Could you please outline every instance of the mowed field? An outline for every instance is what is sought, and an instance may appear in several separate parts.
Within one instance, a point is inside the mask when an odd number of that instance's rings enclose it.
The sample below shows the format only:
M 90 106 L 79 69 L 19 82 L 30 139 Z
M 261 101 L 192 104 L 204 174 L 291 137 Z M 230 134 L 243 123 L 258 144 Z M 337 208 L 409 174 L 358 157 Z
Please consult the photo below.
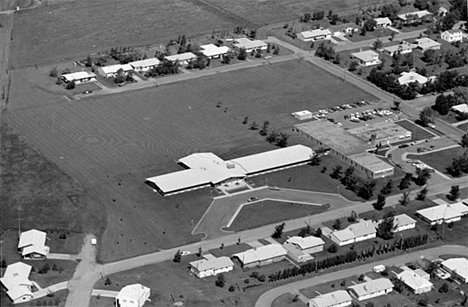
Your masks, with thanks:
M 315 110 L 358 100 L 373 100 L 372 96 L 308 63 L 300 61 L 291 61 L 269 65 L 144 90 L 112 95 L 95 97 L 69 102 L 60 96 L 55 97 L 27 83 L 28 79 L 20 74 L 28 74 L 27 70 L 16 71 L 13 75 L 10 103 L 4 119 L 29 142 L 49 159 L 79 181 L 94 199 L 106 207 L 107 227 L 101 241 L 101 259 L 107 261 L 131 256 L 200 239 L 189 234 L 210 203 L 208 189 L 164 198 L 144 184 L 145 178 L 181 169 L 174 160 L 194 152 L 211 151 L 226 159 L 257 153 L 276 148 L 242 122 L 246 116 L 258 123 L 269 120 L 273 129 L 290 133 L 292 125 L 298 123 L 289 113 L 304 109 Z M 301 142 L 307 144 L 305 139 L 297 135 L 291 135 L 290 144 Z M 37 97 L 49 98 L 41 103 Z

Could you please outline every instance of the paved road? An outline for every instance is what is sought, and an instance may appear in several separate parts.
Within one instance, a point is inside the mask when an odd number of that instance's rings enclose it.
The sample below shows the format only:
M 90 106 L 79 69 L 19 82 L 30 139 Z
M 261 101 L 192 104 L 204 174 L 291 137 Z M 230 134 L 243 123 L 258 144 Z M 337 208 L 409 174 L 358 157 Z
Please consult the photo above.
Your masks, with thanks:
M 350 276 L 359 275 L 365 272 L 370 272 L 375 265 L 381 264 L 381 262 L 374 262 L 335 272 L 306 279 L 291 283 L 275 288 L 264 293 L 260 296 L 255 305 L 255 307 L 270 307 L 276 299 L 282 295 L 296 291 L 336 280 L 340 280 Z M 405 254 L 384 260 L 385 264 L 390 266 L 395 265 L 404 265 L 405 263 L 422 257 L 433 258 L 443 254 L 454 254 L 468 256 L 468 248 L 463 246 L 447 245 Z

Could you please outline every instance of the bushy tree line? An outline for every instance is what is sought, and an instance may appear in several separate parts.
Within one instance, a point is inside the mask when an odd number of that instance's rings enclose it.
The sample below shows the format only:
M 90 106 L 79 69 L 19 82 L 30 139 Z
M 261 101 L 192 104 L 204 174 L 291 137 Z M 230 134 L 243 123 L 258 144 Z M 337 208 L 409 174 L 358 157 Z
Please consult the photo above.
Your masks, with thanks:
M 396 95 L 405 100 L 411 100 L 415 98 L 418 93 L 418 85 L 415 83 L 411 83 L 408 85 L 400 85 L 396 77 L 395 76 L 384 71 L 378 70 L 378 68 L 373 68 L 367 78 L 367 80 L 374 84 L 380 88 L 388 92 Z
M 354 192 L 358 196 L 364 199 L 370 199 L 373 195 L 376 184 L 376 180 L 366 180 L 359 177 L 355 174 L 355 169 L 352 165 L 346 169 L 344 173 L 342 173 L 342 166 L 336 166 L 330 174 L 331 178 L 339 180 L 347 189 Z
M 462 173 L 468 173 L 468 151 L 465 151 L 461 156 L 453 158 L 451 165 L 447 167 L 447 172 L 451 175 L 455 177 L 458 177 L 462 175 Z

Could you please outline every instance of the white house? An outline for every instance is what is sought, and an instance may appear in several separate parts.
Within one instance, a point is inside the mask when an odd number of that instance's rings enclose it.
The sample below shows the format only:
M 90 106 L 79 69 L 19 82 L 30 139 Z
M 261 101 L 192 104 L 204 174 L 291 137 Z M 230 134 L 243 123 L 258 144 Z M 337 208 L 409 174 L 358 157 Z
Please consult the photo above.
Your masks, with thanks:
M 306 110 L 302 110 L 304 111 L 300 111 L 292 113 L 292 117 L 293 115 L 296 119 L 301 120 L 311 119 L 313 114 L 310 111 Z
M 387 17 L 383 17 L 385 18 L 376 18 L 374 19 L 376 23 L 376 27 L 379 28 L 386 28 L 392 25 L 392 21 Z
M 446 41 L 450 43 L 461 41 L 463 40 L 463 34 L 461 30 L 459 29 L 450 29 L 452 30 L 448 30 L 441 33 L 441 38 Z
M 323 251 L 323 248 L 325 243 L 321 238 L 313 236 L 303 237 L 298 236 L 295 236 L 288 238 L 285 243 L 286 244 L 292 245 L 299 249 L 301 251 L 305 253 L 311 254 Z
M 210 276 L 214 276 L 218 274 L 228 272 L 233 270 L 234 265 L 229 257 L 222 257 L 214 258 L 210 258 L 198 260 L 196 261 L 190 262 L 190 270 L 193 274 L 199 278 L 204 278 Z
M 132 66 L 135 71 L 142 73 L 142 72 L 146 72 L 158 66 L 160 63 L 159 59 L 155 58 L 148 58 L 150 59 L 145 59 L 128 63 L 128 64 Z
M 399 45 L 394 45 L 385 47 L 382 49 L 384 53 L 389 54 L 387 55 L 393 56 L 397 53 L 403 54 L 407 54 L 412 52 L 412 47 L 406 44 L 397 44 Z
M 398 18 L 405 23 L 410 23 L 414 21 L 422 21 L 424 18 L 432 15 L 433 14 L 426 10 L 420 10 L 422 11 L 418 11 L 401 14 L 397 15 Z
M 219 47 L 213 44 L 209 44 L 205 45 L 201 45 L 200 48 L 200 52 L 206 56 L 211 59 L 218 58 L 226 54 L 231 50 L 229 47 L 225 46 L 221 46 Z
M 186 52 L 186 53 L 177 54 L 169 56 L 166 56 L 165 59 L 169 61 L 174 62 L 178 61 L 180 65 L 186 65 L 191 61 L 197 58 L 198 57 L 194 54 L 190 52 Z
M 376 229 L 374 225 L 371 221 L 361 220 L 357 223 L 353 224 L 342 230 L 335 231 L 330 234 L 330 239 L 338 245 L 342 246 L 370 239 L 376 237 Z
M 50 248 L 45 245 L 46 239 L 46 233 L 38 230 L 33 229 L 28 231 L 21 233 L 18 245 L 18 251 L 24 259 L 35 260 L 42 260 L 46 259 L 48 254 L 49 254 Z
M 32 290 L 33 284 L 29 279 L 29 275 L 31 271 L 32 267 L 31 266 L 21 262 L 17 262 L 7 266 L 4 275 L 0 278 L 0 282 L 2 286 L 5 290 L 6 294 L 14 304 L 22 303 L 30 301 L 33 297 Z
M 133 67 L 131 65 L 127 64 L 115 64 L 117 65 L 103 66 L 98 68 L 98 73 L 103 76 L 107 78 L 114 77 L 116 77 L 119 71 L 122 71 L 124 75 L 128 74 L 128 73 L 133 71 Z
M 350 306 L 352 302 L 352 298 L 346 291 L 342 290 L 337 291 L 320 295 L 314 298 L 309 300 L 308 305 L 310 307 L 343 307 Z
M 233 44 L 236 49 L 240 50 L 241 49 L 245 49 L 247 53 L 248 52 L 252 52 L 254 50 L 265 50 L 268 48 L 268 44 L 260 40 L 251 40 L 247 38 L 244 38 L 240 37 L 242 38 L 235 38 Z
M 415 41 L 411 46 L 414 48 L 419 49 L 423 52 L 425 52 L 427 50 L 440 50 L 441 46 L 441 44 L 429 38 L 425 38 L 427 37 L 423 38 L 420 38 L 415 40 Z
M 61 78 L 65 83 L 74 82 L 77 84 L 85 83 L 89 82 L 96 81 L 96 76 L 94 73 L 85 71 L 79 71 L 81 72 L 76 72 L 62 75 Z
M 150 289 L 140 284 L 131 284 L 133 285 L 128 285 L 122 288 L 115 298 L 115 307 L 140 307 L 144 305 L 147 300 L 149 300 L 150 293 Z
M 402 85 L 407 85 L 411 83 L 417 83 L 421 85 L 422 85 L 428 82 L 428 78 L 417 73 L 413 71 L 409 71 L 411 72 L 402 72 L 399 78 L 398 79 L 399 84 Z
M 330 27 L 329 29 L 333 36 L 337 36 L 338 37 L 346 35 L 351 35 L 356 32 L 358 32 L 359 28 L 356 24 L 350 23 L 345 23 L 347 24 L 338 25 Z
M 357 52 L 351 54 L 351 57 L 359 62 L 360 65 L 364 66 L 368 66 L 377 65 L 381 63 L 378 53 L 372 50 L 367 50 L 363 51 Z
M 381 278 L 373 280 L 347 287 L 348 292 L 359 301 L 361 301 L 388 294 L 388 293 L 392 292 L 394 286 L 390 280 L 385 278 Z
M 463 283 L 467 283 L 468 281 L 468 259 L 464 258 L 451 258 L 446 260 L 441 263 L 442 268 L 451 274 L 452 278 L 459 281 Z
M 313 259 L 314 257 L 307 253 L 303 252 L 295 246 L 291 244 L 289 244 L 285 242 L 283 245 L 284 248 L 287 252 L 287 256 L 292 260 L 298 263 L 301 263 L 306 262 Z
M 424 293 L 429 292 L 432 290 L 433 284 L 428 280 L 411 270 L 404 270 L 404 271 L 396 275 L 398 279 L 399 279 L 415 294 L 420 294 Z
M 400 232 L 405 230 L 414 229 L 416 226 L 416 220 L 405 214 L 401 214 L 394 217 L 394 228 L 395 226 L 394 232 Z
M 332 35 L 331 31 L 328 29 L 318 29 L 314 30 L 304 31 L 297 34 L 297 38 L 302 41 L 305 42 L 315 41 L 322 40 L 330 40 Z
M 258 247 L 239 253 L 231 255 L 233 258 L 237 258 L 240 262 L 243 268 L 248 268 L 266 265 L 281 261 L 286 258 L 287 252 L 280 244 L 272 244 Z
M 468 207 L 462 203 L 457 203 L 453 204 L 448 204 L 440 205 L 424 209 L 418 210 L 416 213 L 422 220 L 431 225 L 446 223 L 450 223 L 455 222 L 461 220 L 461 217 L 468 214 Z
M 451 107 L 451 110 L 455 112 L 460 114 L 463 113 L 468 113 L 468 105 L 465 103 L 461 104 L 459 104 Z

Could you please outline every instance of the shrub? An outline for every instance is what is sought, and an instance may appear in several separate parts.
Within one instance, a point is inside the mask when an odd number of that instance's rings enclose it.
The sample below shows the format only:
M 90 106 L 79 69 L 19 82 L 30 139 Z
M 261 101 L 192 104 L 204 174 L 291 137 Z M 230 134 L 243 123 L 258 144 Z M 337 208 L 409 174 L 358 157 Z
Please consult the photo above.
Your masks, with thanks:
M 338 250 L 338 248 L 336 244 L 335 243 L 331 244 L 328 248 L 327 251 L 331 253 L 336 253 Z
M 235 287 L 232 285 L 230 285 L 228 289 L 229 292 L 234 292 L 235 291 Z
M 266 276 L 263 274 L 259 276 L 258 279 L 260 282 L 264 282 L 266 280 Z
M 75 86 L 76 86 L 74 81 L 69 81 L 71 82 L 68 82 L 65 88 L 68 90 L 71 90 L 75 88 Z

